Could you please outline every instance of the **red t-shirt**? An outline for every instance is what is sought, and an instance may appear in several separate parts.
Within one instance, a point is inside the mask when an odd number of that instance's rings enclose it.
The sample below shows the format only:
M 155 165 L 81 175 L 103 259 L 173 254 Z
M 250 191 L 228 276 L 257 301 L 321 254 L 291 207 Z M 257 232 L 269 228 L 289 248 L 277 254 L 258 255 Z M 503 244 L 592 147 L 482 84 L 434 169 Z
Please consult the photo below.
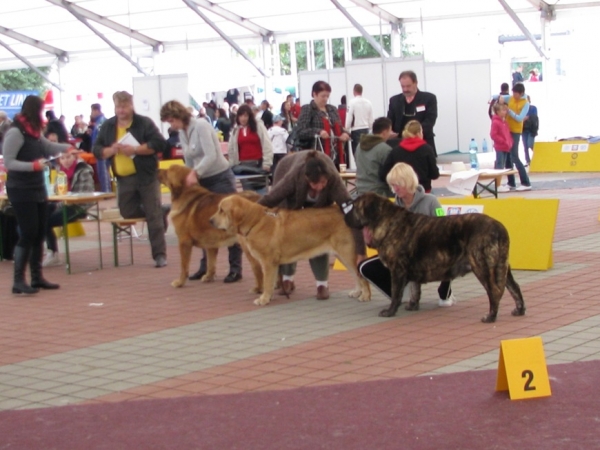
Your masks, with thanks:
M 291 106 L 291 112 L 293 116 L 293 117 L 298 118 L 300 114 L 301 110 L 301 106 L 299 104 L 295 103 Z
M 241 128 L 238 135 L 239 161 L 255 160 L 259 160 L 263 158 L 261 142 L 259 136 L 248 127 L 244 128 Z

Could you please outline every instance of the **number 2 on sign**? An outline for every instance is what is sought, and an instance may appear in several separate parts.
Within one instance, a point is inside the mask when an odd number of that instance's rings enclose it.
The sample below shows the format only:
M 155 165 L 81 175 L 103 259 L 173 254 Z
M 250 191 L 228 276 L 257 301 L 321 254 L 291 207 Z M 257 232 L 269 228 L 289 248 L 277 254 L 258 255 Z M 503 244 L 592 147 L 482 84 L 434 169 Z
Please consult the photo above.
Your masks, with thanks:
M 532 371 L 530 370 L 524 370 L 521 375 L 522 378 L 527 378 L 526 383 L 525 381 L 524 391 L 535 391 L 537 387 L 530 385 L 533 381 L 534 375 Z

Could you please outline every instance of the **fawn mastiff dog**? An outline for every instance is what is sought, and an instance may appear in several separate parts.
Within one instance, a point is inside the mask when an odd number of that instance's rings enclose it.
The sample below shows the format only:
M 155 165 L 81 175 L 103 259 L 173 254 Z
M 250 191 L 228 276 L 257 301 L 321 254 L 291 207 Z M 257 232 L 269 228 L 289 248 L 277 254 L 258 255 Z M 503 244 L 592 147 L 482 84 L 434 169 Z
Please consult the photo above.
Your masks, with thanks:
M 253 302 L 257 305 L 265 305 L 269 303 L 273 293 L 279 265 L 311 258 L 332 251 L 336 253 L 342 262 L 354 275 L 357 281 L 356 288 L 348 295 L 363 301 L 369 301 L 371 296 L 369 283 L 360 276 L 356 267 L 356 255 L 355 242 L 352 231 L 344 222 L 344 217 L 337 206 L 299 210 L 270 209 L 238 196 L 231 196 L 221 200 L 216 212 L 210 220 L 213 225 L 222 230 L 232 230 L 239 234 L 246 250 L 251 256 L 250 261 L 258 284 L 255 291 L 263 293 Z
M 525 315 L 525 306 L 520 288 L 513 276 L 508 262 L 509 246 L 509 236 L 505 227 L 498 221 L 483 214 L 471 214 L 434 217 L 413 213 L 397 206 L 385 198 L 373 193 L 366 193 L 352 202 L 343 205 L 346 223 L 353 228 L 369 227 L 373 237 L 371 245 L 378 250 L 381 262 L 390 270 L 392 282 L 392 301 L 390 307 L 381 311 L 379 315 L 385 317 L 394 316 L 400 305 L 404 288 L 409 281 L 420 283 L 455 279 L 472 271 L 486 290 L 489 300 L 489 313 L 481 319 L 486 323 L 495 322 L 498 311 L 499 303 L 506 287 L 515 301 L 516 307 L 512 312 L 513 316 Z M 407 310 L 419 310 L 420 288 L 406 307 Z
M 184 180 L 192 169 L 178 165 L 174 165 L 166 169 L 159 170 L 158 179 L 171 190 L 171 209 L 170 216 L 178 239 L 181 264 L 180 276 L 170 284 L 174 287 L 182 287 L 187 280 L 192 250 L 193 246 L 205 249 L 207 254 L 207 273 L 202 277 L 201 282 L 208 282 L 214 280 L 218 248 L 231 246 L 238 241 L 236 233 L 231 231 L 216 229 L 209 222 L 210 217 L 216 212 L 220 201 L 229 196 L 242 195 L 254 201 L 258 200 L 261 196 L 251 191 L 235 194 L 219 194 L 211 192 L 198 185 L 187 187 Z

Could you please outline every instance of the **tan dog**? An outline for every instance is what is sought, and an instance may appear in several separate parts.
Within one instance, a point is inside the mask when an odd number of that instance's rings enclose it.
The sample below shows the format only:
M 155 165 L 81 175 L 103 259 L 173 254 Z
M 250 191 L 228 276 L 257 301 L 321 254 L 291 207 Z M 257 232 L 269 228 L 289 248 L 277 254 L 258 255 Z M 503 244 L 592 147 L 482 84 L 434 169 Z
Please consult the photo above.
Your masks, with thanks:
M 339 208 L 335 206 L 324 208 L 312 208 L 300 210 L 269 209 L 238 196 L 230 196 L 220 202 L 218 210 L 210 220 L 211 224 L 222 230 L 231 230 L 237 232 L 245 244 L 245 248 L 251 256 L 250 261 L 259 286 L 254 290 L 263 294 L 253 302 L 257 305 L 266 305 L 271 301 L 279 265 L 311 258 L 332 251 L 336 253 L 342 262 L 357 278 L 357 287 L 348 295 L 363 301 L 371 300 L 370 286 L 367 281 L 359 275 L 356 266 L 356 256 L 355 243 L 352 231 L 344 222 L 344 217 Z
M 185 180 L 192 169 L 178 165 L 174 165 L 166 169 L 159 170 L 158 179 L 171 190 L 171 209 L 170 216 L 178 239 L 181 262 L 181 269 L 179 278 L 170 283 L 174 287 L 183 287 L 188 277 L 190 260 L 193 246 L 205 249 L 207 254 L 207 271 L 200 281 L 205 282 L 213 281 L 216 270 L 216 260 L 219 247 L 228 247 L 239 241 L 235 232 L 216 229 L 209 222 L 210 217 L 216 212 L 220 201 L 229 196 L 243 195 L 256 202 L 261 196 L 253 192 L 246 192 L 238 194 L 221 194 L 213 193 L 198 185 L 189 187 L 185 186 Z

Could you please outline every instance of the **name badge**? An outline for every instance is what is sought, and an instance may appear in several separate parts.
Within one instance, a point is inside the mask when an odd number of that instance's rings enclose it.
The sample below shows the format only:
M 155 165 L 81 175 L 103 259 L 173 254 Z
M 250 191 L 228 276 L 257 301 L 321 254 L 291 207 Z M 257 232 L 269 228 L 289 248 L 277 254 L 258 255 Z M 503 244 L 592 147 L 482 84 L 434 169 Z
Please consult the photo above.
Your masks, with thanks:
M 426 109 L 425 105 L 419 105 L 417 106 L 416 107 L 416 112 L 422 112 L 426 110 Z

